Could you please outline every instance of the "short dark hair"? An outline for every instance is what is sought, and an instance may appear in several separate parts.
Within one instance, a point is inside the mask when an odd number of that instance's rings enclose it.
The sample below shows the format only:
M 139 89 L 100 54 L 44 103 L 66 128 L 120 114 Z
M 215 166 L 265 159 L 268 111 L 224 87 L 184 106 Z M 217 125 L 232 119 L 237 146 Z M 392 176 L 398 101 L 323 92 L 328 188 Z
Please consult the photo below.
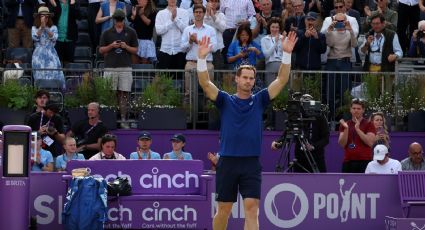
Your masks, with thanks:
M 372 22 L 374 19 L 379 18 L 381 23 L 385 21 L 385 18 L 383 14 L 381 13 L 377 13 L 373 14 L 370 18 L 370 22 Z
M 106 143 L 112 141 L 115 143 L 116 146 L 116 136 L 112 134 L 104 134 L 106 135 L 102 136 L 101 141 L 101 146 L 102 146 Z
M 45 95 L 45 97 L 46 95 L 49 100 L 50 98 L 50 94 L 47 90 L 41 89 L 39 90 L 38 90 L 34 96 L 34 100 L 35 99 L 39 98 Z
M 58 103 L 49 101 L 45 107 L 46 112 L 48 110 L 49 110 L 55 113 L 56 114 L 60 112 L 60 109 Z
M 350 108 L 351 107 L 355 104 L 362 106 L 363 109 L 365 109 L 366 104 L 364 100 L 359 98 L 353 98 L 351 102 Z
M 193 7 L 193 11 L 194 13 L 196 9 L 202 9 L 204 13 L 206 12 L 206 8 L 201 4 L 195 4 Z
M 247 69 L 245 70 L 250 70 L 254 71 L 254 76 L 256 73 L 256 68 L 254 66 L 250 65 L 243 65 L 239 66 L 239 67 L 236 72 L 236 76 L 241 76 L 241 74 L 242 70 Z
M 270 19 L 267 24 L 267 32 L 270 33 L 270 28 L 273 23 L 277 23 L 279 26 L 281 32 L 282 30 L 282 20 L 278 17 L 274 17 L 270 18 Z

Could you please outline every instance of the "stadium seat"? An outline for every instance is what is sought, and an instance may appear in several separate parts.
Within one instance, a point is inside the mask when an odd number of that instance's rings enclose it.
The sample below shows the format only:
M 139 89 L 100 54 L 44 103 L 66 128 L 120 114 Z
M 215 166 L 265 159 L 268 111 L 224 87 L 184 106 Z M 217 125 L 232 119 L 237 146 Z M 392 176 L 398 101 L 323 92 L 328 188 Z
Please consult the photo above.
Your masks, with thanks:
M 74 52 L 74 62 L 79 62 L 90 63 L 91 65 L 92 61 L 92 54 L 91 47 L 87 46 L 76 46 Z
M 88 7 L 82 6 L 80 6 L 80 11 L 81 19 L 88 19 Z
M 87 32 L 89 31 L 88 20 L 86 19 L 81 19 L 83 20 L 78 20 L 77 23 L 78 31 L 83 32 Z
M 90 37 L 88 33 L 81 32 L 79 33 L 78 34 L 78 40 L 76 42 L 76 46 L 91 46 L 91 42 Z
M 398 173 L 398 179 L 400 194 L 401 205 L 404 217 L 408 219 L 409 215 L 410 207 L 415 206 L 420 206 L 425 207 L 425 172 L 417 171 L 402 171 Z
M 10 62 L 11 61 L 18 60 L 22 63 L 31 63 L 32 57 L 32 49 L 26 48 L 7 48 L 6 50 L 5 59 L 6 63 Z

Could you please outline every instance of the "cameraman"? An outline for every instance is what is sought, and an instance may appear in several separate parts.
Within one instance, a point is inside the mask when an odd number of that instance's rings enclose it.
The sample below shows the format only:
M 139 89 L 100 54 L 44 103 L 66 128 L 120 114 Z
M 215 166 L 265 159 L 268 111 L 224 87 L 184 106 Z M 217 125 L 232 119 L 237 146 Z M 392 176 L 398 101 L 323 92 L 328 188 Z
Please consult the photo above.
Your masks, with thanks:
M 425 30 L 425 20 L 419 21 L 418 28 L 419 29 L 414 30 L 410 43 L 408 54 L 409 57 L 420 57 L 424 58 L 425 56 L 425 38 L 424 34 Z
M 305 147 L 310 151 L 315 161 L 320 172 L 326 172 L 325 153 L 324 149 L 328 145 L 329 141 L 329 129 L 327 120 L 325 114 L 321 113 L 320 115 L 314 116 L 314 120 L 310 121 L 303 121 L 303 125 L 302 130 L 304 137 L 308 142 Z M 295 153 L 295 158 L 297 159 L 297 163 L 294 166 L 294 172 L 306 172 L 303 167 L 309 171 L 309 172 L 313 172 L 312 168 L 308 161 L 300 143 L 296 140 Z M 286 137 L 286 130 L 279 140 L 273 141 L 271 147 L 275 150 L 282 147 L 282 145 L 285 141 Z M 304 94 L 299 101 L 303 102 L 307 102 L 314 100 L 312 96 L 308 94 Z

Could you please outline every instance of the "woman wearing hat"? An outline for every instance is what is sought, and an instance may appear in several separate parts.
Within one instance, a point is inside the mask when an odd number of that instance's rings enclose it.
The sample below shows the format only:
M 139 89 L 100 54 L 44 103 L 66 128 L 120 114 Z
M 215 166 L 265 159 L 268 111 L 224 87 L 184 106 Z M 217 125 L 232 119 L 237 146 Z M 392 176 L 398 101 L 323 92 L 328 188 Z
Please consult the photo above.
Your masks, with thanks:
M 33 53 L 32 62 L 32 67 L 34 71 L 33 75 L 35 80 L 42 79 L 58 80 L 63 88 L 65 88 L 65 83 L 64 76 L 63 72 L 58 70 L 50 71 L 44 71 L 39 69 L 61 69 L 61 64 L 57 53 L 55 49 L 55 44 L 58 37 L 58 29 L 53 23 L 52 19 L 53 15 L 46 6 L 40 6 L 38 11 L 35 15 L 34 25 L 32 28 L 32 39 L 33 39 L 35 48 Z

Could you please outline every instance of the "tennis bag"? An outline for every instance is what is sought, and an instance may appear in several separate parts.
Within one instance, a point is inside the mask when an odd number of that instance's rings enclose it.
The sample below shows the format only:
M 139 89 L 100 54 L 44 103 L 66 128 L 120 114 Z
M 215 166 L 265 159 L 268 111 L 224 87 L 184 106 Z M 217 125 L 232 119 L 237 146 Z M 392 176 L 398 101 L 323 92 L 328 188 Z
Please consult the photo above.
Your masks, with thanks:
M 100 230 L 104 229 L 103 225 L 107 219 L 107 182 L 102 178 L 95 178 L 91 176 L 85 177 L 74 177 L 71 182 L 66 198 L 62 215 L 64 228 L 66 230 Z

